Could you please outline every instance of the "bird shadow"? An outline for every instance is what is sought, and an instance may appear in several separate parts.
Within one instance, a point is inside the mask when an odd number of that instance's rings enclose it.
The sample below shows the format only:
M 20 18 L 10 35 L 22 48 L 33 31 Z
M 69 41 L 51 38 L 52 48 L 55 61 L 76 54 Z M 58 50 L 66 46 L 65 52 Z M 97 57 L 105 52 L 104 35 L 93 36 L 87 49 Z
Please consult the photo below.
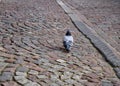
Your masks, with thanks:
M 46 46 L 48 48 L 52 50 L 60 51 L 64 53 L 69 53 L 69 52 L 65 50 L 66 49 L 61 46 L 48 46 L 50 47 Z

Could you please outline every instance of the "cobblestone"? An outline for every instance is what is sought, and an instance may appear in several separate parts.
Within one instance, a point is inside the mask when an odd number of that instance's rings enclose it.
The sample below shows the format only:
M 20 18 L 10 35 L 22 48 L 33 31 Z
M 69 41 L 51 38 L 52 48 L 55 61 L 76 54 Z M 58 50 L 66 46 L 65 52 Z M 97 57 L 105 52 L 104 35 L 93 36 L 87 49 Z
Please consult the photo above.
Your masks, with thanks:
M 7 86 L 99 86 L 103 79 L 108 79 L 113 85 L 117 85 L 119 86 L 119 80 L 115 74 L 112 67 L 106 62 L 101 54 L 96 49 L 86 37 L 80 32 L 78 30 L 71 21 L 69 17 L 64 11 L 58 4 L 59 0 L 45 0 L 10 0 L 12 1 L 6 0 L 2 0 L 0 3 L 0 59 L 0 85 Z M 64 50 L 62 42 L 63 37 L 68 28 L 71 32 L 74 38 L 74 44 L 72 48 L 70 53 L 66 53 Z M 65 7 L 65 3 L 60 2 L 64 7 L 67 10 L 65 11 L 70 13 L 74 20 L 78 20 L 79 19 L 73 17 L 75 16 L 70 12 L 72 12 L 66 5 Z M 84 29 L 85 33 L 90 32 L 85 30 Z M 89 33 L 90 36 L 94 38 L 95 37 L 90 34 Z M 92 20 L 90 21 L 98 21 L 96 20 L 90 19 Z M 120 62 L 114 62 L 116 63 L 114 64 L 118 63 Z M 107 48 L 104 45 L 105 49 Z M 109 25 L 106 27 L 110 27 Z M 109 54 L 112 56 L 114 55 Z M 116 71 L 118 71 L 117 68 Z M 109 53 L 111 52 L 106 52 Z
M 3 72 L 1 76 L 0 75 L 0 80 L 3 81 L 4 81 L 12 80 L 14 74 L 10 72 Z
M 4 62 L 6 59 L 4 57 L 0 57 L 0 62 Z
M 19 80 L 25 78 L 25 76 L 14 76 L 15 80 Z
M 43 75 L 38 75 L 36 76 L 40 79 L 44 79 L 49 78 L 47 76 Z
M 20 72 L 16 72 L 16 75 L 19 76 L 25 76 L 26 78 L 27 74 L 26 73 Z
M 26 78 L 22 78 L 24 79 L 17 80 L 17 82 L 23 85 L 29 82 L 28 81 Z
M 49 85 L 52 86 L 61 86 L 55 83 L 53 83 Z
M 102 86 L 113 86 L 113 85 L 110 81 L 106 80 L 102 80 Z
M 2 83 L 2 86 L 21 86 L 19 85 L 15 82 L 13 81 L 8 82 Z
M 0 81 L 8 81 L 12 80 L 12 76 L 10 75 L 1 75 L 0 77 Z
M 17 67 L 19 68 L 15 71 L 24 72 L 28 72 L 30 70 L 26 67 Z
M 62 63 L 67 62 L 61 59 L 59 59 L 55 61 Z
M 61 75 L 60 79 L 61 77 L 61 80 L 66 80 L 70 78 L 71 78 L 71 76 L 65 75 Z
M 41 86 L 39 84 L 34 82 L 31 82 L 24 85 L 25 86 Z
M 51 74 L 50 79 L 55 82 L 56 81 L 57 81 L 59 77 L 56 76 L 56 75 L 52 75 Z
M 28 72 L 29 74 L 38 75 L 38 71 L 32 70 L 31 70 Z
M 68 79 L 64 81 L 67 82 L 69 84 L 70 84 L 74 85 L 76 82 L 76 81 L 72 79 Z
M 79 81 L 81 77 L 78 75 L 74 74 L 72 77 L 73 79 Z

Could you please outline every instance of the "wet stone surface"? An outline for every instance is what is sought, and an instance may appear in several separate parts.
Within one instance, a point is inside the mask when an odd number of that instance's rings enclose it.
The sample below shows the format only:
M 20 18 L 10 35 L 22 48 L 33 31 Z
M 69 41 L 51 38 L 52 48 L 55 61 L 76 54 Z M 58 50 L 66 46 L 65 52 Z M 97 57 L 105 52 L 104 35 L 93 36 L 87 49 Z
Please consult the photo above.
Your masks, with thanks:
M 75 28 L 70 19 L 65 13 L 61 7 L 57 4 L 55 0 L 10 0 L 12 1 L 7 0 L 3 1 L 3 0 L 0 3 L 0 59 L 0 85 L 7 86 L 80 86 L 78 85 L 85 86 L 95 86 L 100 85 L 100 84 L 104 78 L 109 81 L 113 84 L 117 85 L 120 83 L 111 66 L 105 61 L 101 55 L 92 45 L 87 38 Z M 62 43 L 62 39 L 65 33 L 68 28 L 70 28 L 74 38 L 74 44 L 70 53 L 66 53 L 63 47 Z

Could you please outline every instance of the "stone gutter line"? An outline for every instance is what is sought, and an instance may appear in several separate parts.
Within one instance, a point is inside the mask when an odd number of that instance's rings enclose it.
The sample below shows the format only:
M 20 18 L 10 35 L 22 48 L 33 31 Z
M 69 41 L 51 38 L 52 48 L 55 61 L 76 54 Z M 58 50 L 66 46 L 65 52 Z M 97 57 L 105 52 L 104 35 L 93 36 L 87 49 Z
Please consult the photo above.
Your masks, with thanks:
M 82 35 L 85 35 L 90 41 L 93 45 L 103 56 L 113 68 L 115 72 L 118 77 L 119 79 L 120 77 L 120 60 L 117 56 L 113 51 L 109 45 L 109 44 L 105 42 L 102 38 L 98 36 L 96 32 L 93 30 L 80 20 L 79 21 L 79 17 L 67 6 L 60 0 L 56 0 L 57 3 L 62 7 L 65 12 L 71 19 L 71 20 L 78 30 L 84 34 Z

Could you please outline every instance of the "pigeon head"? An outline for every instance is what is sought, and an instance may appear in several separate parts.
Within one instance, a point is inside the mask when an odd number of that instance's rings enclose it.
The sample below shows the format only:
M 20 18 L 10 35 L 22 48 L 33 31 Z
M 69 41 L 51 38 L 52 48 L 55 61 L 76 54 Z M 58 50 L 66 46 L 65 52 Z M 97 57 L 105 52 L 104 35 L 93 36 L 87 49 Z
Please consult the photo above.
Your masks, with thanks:
M 71 34 L 70 30 L 67 30 L 66 35 L 67 36 L 71 36 Z

